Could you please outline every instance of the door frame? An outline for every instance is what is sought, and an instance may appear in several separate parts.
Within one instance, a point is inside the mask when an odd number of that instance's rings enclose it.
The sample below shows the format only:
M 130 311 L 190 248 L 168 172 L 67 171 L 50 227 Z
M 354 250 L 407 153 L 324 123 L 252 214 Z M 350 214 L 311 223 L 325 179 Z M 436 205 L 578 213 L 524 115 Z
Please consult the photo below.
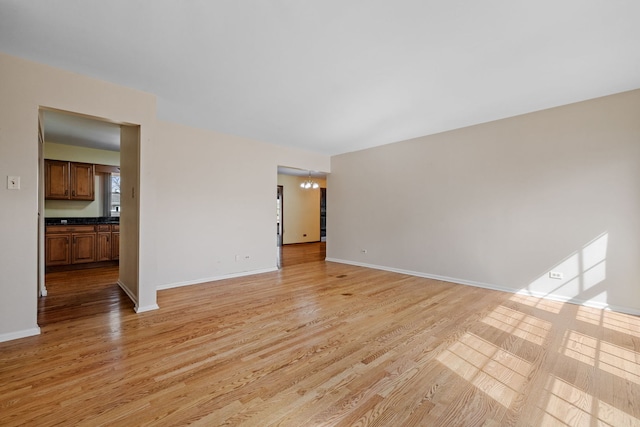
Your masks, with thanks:
M 38 197 L 37 221 L 38 233 L 37 242 L 38 246 L 37 255 L 37 277 L 38 297 L 47 297 L 47 292 L 45 278 L 45 241 L 44 195 L 44 120 L 42 107 L 38 109 L 38 187 L 37 191 Z
M 119 277 L 118 284 L 132 301 L 135 305 L 134 309 L 138 312 L 140 301 L 139 281 L 140 219 L 140 208 L 139 204 L 140 194 L 134 194 L 133 188 L 139 193 L 140 166 L 141 162 L 140 155 L 140 125 L 125 123 L 109 119 L 41 105 L 38 110 L 39 139 L 38 144 L 38 168 L 39 174 L 37 182 L 38 188 L 38 200 L 37 267 L 38 297 L 47 297 L 47 292 L 45 280 L 45 249 L 44 178 L 44 132 L 43 111 L 54 111 L 86 118 L 98 121 L 113 123 L 120 126 L 121 132 L 120 162 L 122 167 L 122 131 L 123 127 L 130 129 L 128 140 L 132 151 L 136 154 L 130 169 L 133 173 L 128 178 L 133 182 L 131 207 L 124 215 L 125 222 L 121 212 L 120 223 L 127 222 L 130 227 L 120 227 L 121 241 L 131 241 L 127 246 L 127 251 L 121 251 L 119 262 Z M 137 296 L 123 282 L 123 276 L 139 290 Z M 42 134 L 42 145 L 40 141 L 40 130 Z

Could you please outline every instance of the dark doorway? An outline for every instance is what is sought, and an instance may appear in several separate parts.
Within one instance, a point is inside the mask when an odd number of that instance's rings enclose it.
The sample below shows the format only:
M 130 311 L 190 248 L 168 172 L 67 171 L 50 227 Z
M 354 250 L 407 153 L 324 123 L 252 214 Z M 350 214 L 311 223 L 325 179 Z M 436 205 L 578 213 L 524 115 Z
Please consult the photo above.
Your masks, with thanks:
M 278 184 L 277 189 L 277 212 L 276 216 L 277 222 L 277 246 L 280 247 L 283 245 L 283 186 Z
M 320 238 L 321 242 L 326 242 L 326 188 L 321 188 L 320 203 Z

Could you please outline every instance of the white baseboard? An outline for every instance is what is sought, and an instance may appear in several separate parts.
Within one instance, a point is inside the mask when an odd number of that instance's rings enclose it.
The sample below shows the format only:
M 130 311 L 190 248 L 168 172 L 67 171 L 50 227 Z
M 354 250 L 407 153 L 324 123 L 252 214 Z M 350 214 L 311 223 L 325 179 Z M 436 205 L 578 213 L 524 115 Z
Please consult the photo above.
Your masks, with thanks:
M 118 284 L 120 288 L 124 291 L 134 304 L 134 310 L 136 313 L 140 313 L 159 309 L 159 306 L 156 304 L 145 306 L 139 306 L 137 298 L 119 279 Z
M 159 309 L 159 306 L 156 304 L 145 306 L 139 307 L 136 303 L 136 305 L 134 308 L 135 312 L 137 313 L 141 313 L 149 311 L 151 311 Z
M 124 291 L 134 304 L 137 308 L 138 303 L 137 298 L 128 288 L 124 283 L 119 280 L 118 279 L 117 285 Z
M 554 294 L 547 294 L 540 292 L 534 292 L 524 289 L 518 290 L 501 286 L 479 282 L 430 274 L 421 272 L 399 269 L 391 267 L 383 266 L 333 258 L 326 258 L 326 261 L 358 266 L 363 267 L 387 271 L 414 276 L 458 284 L 466 285 L 521 295 L 525 295 L 557 301 L 570 303 L 583 306 L 624 313 L 639 316 L 640 310 L 627 307 L 612 305 L 604 303 L 578 299 Z
M 218 276 L 206 278 L 202 278 L 194 280 L 188 281 L 171 283 L 157 286 L 156 289 L 159 290 L 164 290 L 179 287 L 199 284 L 216 281 L 234 278 L 247 276 L 277 271 L 277 267 L 271 267 L 265 269 L 253 270 L 245 272 L 234 273 Z
M 0 334 L 0 342 L 10 341 L 31 336 L 40 335 L 41 331 L 39 327 L 18 331 L 2 334 Z
M 607 303 L 573 298 L 561 295 L 551 294 L 547 294 L 540 292 L 531 291 L 524 289 L 517 291 L 517 292 L 510 288 L 507 292 L 515 293 L 521 295 L 531 296 L 556 301 L 569 303 L 587 307 L 611 311 L 640 316 L 640 310 L 622 306 L 612 305 Z

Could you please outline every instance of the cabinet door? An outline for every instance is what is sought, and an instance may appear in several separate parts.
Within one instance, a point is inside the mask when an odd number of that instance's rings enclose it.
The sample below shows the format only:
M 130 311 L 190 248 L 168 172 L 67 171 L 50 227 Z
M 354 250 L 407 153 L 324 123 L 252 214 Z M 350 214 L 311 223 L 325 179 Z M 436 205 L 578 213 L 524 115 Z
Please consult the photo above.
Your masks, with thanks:
M 96 261 L 96 233 L 83 233 L 79 234 L 72 234 L 72 258 L 71 260 L 72 264 L 87 263 Z
M 119 238 L 119 232 L 113 232 L 111 233 L 112 239 L 111 237 L 112 244 L 111 255 L 111 259 L 115 260 L 119 260 L 119 251 L 120 247 Z
M 76 200 L 94 200 L 94 165 L 85 163 L 70 163 L 71 189 L 71 199 Z
M 69 162 L 63 161 L 45 160 L 45 199 L 70 199 L 69 180 Z
M 47 235 L 45 238 L 45 262 L 46 266 L 65 265 L 70 264 L 70 241 L 71 237 L 70 234 L 57 234 L 53 235 Z
M 97 261 L 106 261 L 111 260 L 112 248 L 111 236 L 111 232 L 97 232 Z

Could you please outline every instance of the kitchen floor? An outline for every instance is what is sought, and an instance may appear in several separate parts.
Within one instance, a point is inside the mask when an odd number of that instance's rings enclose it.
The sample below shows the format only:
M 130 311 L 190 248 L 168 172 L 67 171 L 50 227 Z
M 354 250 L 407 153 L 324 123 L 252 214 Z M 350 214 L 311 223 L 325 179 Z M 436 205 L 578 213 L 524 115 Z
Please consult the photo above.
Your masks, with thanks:
M 47 296 L 38 299 L 38 323 L 41 327 L 53 323 L 71 319 L 77 319 L 94 316 L 101 313 L 116 312 L 123 308 L 131 310 L 133 304 L 117 284 L 119 273 L 119 266 L 112 266 L 68 271 L 52 272 L 46 274 L 45 279 L 47 290 Z

